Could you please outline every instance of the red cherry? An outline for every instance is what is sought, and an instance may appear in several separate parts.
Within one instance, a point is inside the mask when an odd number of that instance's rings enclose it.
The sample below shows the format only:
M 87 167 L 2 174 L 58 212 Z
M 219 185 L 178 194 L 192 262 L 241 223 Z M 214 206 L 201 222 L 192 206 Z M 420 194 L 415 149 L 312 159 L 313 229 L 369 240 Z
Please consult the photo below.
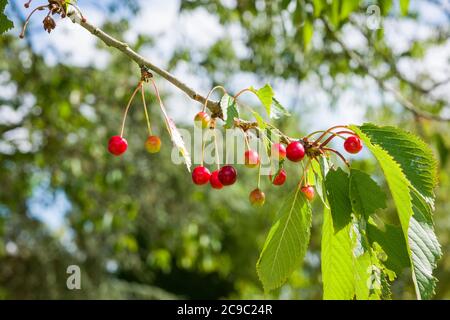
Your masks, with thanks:
M 309 201 L 312 201 L 315 195 L 315 191 L 313 187 L 309 185 L 308 185 L 301 187 L 301 191 Z
M 270 181 L 274 184 L 272 185 L 280 186 L 284 184 L 286 180 L 287 175 L 285 170 L 283 169 L 282 169 L 278 172 L 277 176 L 273 179 L 272 178 L 272 174 L 269 175 Z
M 219 181 L 225 186 L 227 186 L 231 185 L 235 183 L 237 179 L 237 173 L 234 167 L 230 166 L 231 165 L 227 165 L 222 167 L 219 171 L 218 176 Z
M 145 147 L 148 152 L 151 153 L 157 153 L 160 151 L 161 145 L 161 141 L 159 137 L 157 136 L 149 136 L 146 141 L 145 143 Z
M 260 163 L 260 161 L 259 156 L 257 152 L 253 150 L 247 150 L 244 155 L 245 165 L 246 166 L 250 168 L 253 168 L 259 165 Z
M 256 189 L 255 189 L 250 193 L 249 198 L 251 204 L 256 207 L 260 207 L 264 205 L 265 201 L 265 194 L 258 188 Z
M 128 144 L 126 139 L 120 136 L 112 136 L 109 141 L 108 146 L 108 151 L 112 154 L 116 156 L 118 156 L 124 153 L 127 149 Z
M 211 174 L 209 170 L 205 167 L 201 166 L 199 166 L 195 168 L 192 173 L 192 179 L 195 185 L 202 185 L 206 184 L 210 180 Z
M 359 137 L 354 135 L 352 136 L 350 136 L 345 140 L 344 145 L 345 150 L 349 153 L 354 154 L 360 152 L 363 146 L 361 141 Z
M 220 170 L 215 170 L 217 171 L 213 171 L 212 173 L 209 181 L 212 188 L 217 189 L 221 189 L 223 188 L 223 184 L 220 181 L 218 177 L 219 171 Z
M 286 155 L 289 160 L 294 162 L 298 162 L 302 160 L 304 158 L 305 154 L 305 150 L 303 144 L 299 141 L 292 141 L 287 147 L 286 151 Z
M 280 161 L 286 158 L 286 149 L 284 145 L 279 143 L 273 143 L 271 149 L 271 156 L 272 158 L 277 160 Z
M 194 123 L 197 127 L 205 129 L 206 128 L 209 126 L 210 120 L 211 120 L 209 115 L 205 112 L 201 111 L 202 112 L 197 113 L 194 119 Z

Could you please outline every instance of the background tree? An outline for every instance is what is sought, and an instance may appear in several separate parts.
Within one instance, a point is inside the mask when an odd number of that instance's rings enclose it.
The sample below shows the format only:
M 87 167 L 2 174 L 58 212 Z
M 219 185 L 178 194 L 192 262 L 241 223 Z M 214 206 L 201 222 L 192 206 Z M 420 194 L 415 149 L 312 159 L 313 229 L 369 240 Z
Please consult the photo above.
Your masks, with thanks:
M 105 151 L 105 141 L 118 130 L 123 108 L 135 84 L 137 67 L 121 54 L 111 51 L 111 58 L 105 68 L 78 67 L 64 63 L 63 59 L 51 66 L 33 46 L 32 38 L 20 43 L 15 32 L 1 36 L 0 67 L 1 92 L 0 143 L 0 176 L 2 184 L 0 200 L 0 294 L 5 298 L 162 298 L 180 296 L 191 298 L 262 298 L 320 298 L 320 217 L 314 217 L 311 245 L 303 268 L 296 271 L 287 284 L 268 295 L 263 295 L 254 267 L 283 190 L 271 188 L 264 208 L 259 212 L 252 209 L 241 195 L 252 186 L 251 173 L 245 173 L 239 185 L 219 193 L 200 191 L 192 186 L 184 168 L 171 164 L 169 147 L 155 158 L 149 158 L 140 147 L 146 134 L 142 112 L 132 112 L 127 126 L 130 151 L 126 158 L 112 159 Z M 437 232 L 444 253 L 437 270 L 438 286 L 435 298 L 449 298 L 449 227 L 447 213 L 449 189 L 448 176 L 448 81 L 419 67 L 429 53 L 448 44 L 448 8 L 443 3 L 432 1 L 426 3 L 447 18 L 444 23 L 429 24 L 417 6 L 388 1 L 377 3 L 384 18 L 385 27 L 374 31 L 367 28 L 366 9 L 372 2 L 346 1 L 238 1 L 233 5 L 218 1 L 181 1 L 179 13 L 181 17 L 197 10 L 206 10 L 217 17 L 225 29 L 239 28 L 239 37 L 223 36 L 207 48 L 199 49 L 180 43 L 166 63 L 172 71 L 188 62 L 194 73 L 211 81 L 207 85 L 230 83 L 230 90 L 240 89 L 231 80 L 243 74 L 255 75 L 252 80 L 264 82 L 268 80 L 281 89 L 289 87 L 295 91 L 281 98 L 295 115 L 276 124 L 286 132 L 306 133 L 305 113 L 315 115 L 315 100 L 305 95 L 303 90 L 312 88 L 324 95 L 331 108 L 342 104 L 344 94 L 361 90 L 357 84 L 362 82 L 378 94 L 378 101 L 362 99 L 357 108 L 363 109 L 364 119 L 380 123 L 395 124 L 418 134 L 433 147 L 440 160 L 440 184 L 437 194 L 435 219 Z M 146 4 L 130 2 L 130 8 L 119 1 L 109 1 L 105 8 L 111 21 L 105 21 L 102 28 L 121 39 Z M 386 36 L 386 25 L 393 21 L 404 21 L 431 29 L 424 38 L 414 39 L 401 52 Z M 51 210 L 59 201 L 67 204 L 55 206 L 64 217 L 64 225 L 52 231 L 36 214 L 37 207 Z M 83 274 L 82 291 L 69 292 L 65 286 L 65 270 L 68 264 L 80 264 Z M 392 288 L 394 298 L 413 298 L 413 289 L 406 274 Z M 137 50 L 151 50 L 160 39 L 138 35 L 131 46 Z M 10 1 L 7 15 L 22 19 L 21 1 Z M 358 167 L 377 173 L 371 159 L 361 158 Z M 405 61 L 418 72 L 407 74 L 400 68 Z M 390 203 L 385 216 L 394 216 L 394 204 Z M 153 119 L 157 119 L 156 104 L 150 106 Z M 363 45 L 353 45 L 350 40 L 356 36 Z M 164 147 L 170 145 L 166 135 L 162 134 Z M 16 118 L 5 116 L 13 111 Z M 43 31 L 31 29 L 31 34 Z

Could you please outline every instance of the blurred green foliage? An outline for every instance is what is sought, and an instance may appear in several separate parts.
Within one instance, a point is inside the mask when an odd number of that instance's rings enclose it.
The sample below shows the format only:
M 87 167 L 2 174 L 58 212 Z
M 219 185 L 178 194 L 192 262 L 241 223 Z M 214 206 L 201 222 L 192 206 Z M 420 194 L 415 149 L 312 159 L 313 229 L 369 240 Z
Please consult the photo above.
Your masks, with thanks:
M 162 124 L 157 127 L 163 138 L 162 152 L 154 157 L 147 154 L 143 147 L 146 135 L 145 121 L 138 98 L 126 126 L 129 149 L 124 157 L 114 158 L 105 151 L 108 138 L 118 132 L 124 106 L 136 83 L 138 67 L 111 49 L 111 62 L 103 69 L 73 67 L 60 63 L 50 66 L 23 41 L 19 42 L 14 35 L 8 34 L 0 37 L 0 85 L 13 91 L 10 97 L 0 99 L 0 106 L 26 111 L 19 122 L 0 122 L 0 143 L 9 151 L 0 153 L 0 298 L 149 298 L 285 298 L 320 299 L 322 295 L 319 258 L 321 215 L 314 215 L 311 244 L 304 264 L 281 289 L 265 296 L 256 275 L 255 266 L 261 248 L 281 199 L 296 183 L 291 178 L 283 189 L 264 185 L 267 198 L 265 208 L 256 210 L 250 207 L 246 195 L 256 182 L 256 173 L 239 167 L 240 181 L 235 186 L 218 191 L 194 187 L 184 166 L 174 166 L 170 160 L 171 146 L 153 98 L 150 107 L 153 120 Z M 324 17 L 329 18 L 337 30 L 351 24 L 361 27 L 352 19 L 351 11 L 363 12 L 367 4 L 353 1 L 352 8 L 329 4 L 324 1 L 237 1 L 237 6 L 232 8 L 223 5 L 219 0 L 182 1 L 180 14 L 202 7 L 218 17 L 222 25 L 237 24 L 244 29 L 244 44 L 249 53 L 246 57 L 237 56 L 232 39 L 226 34 L 208 49 L 195 53 L 193 48 L 178 47 L 169 64 L 174 69 L 181 60 L 198 64 L 213 82 L 225 85 L 227 78 L 241 70 L 269 79 L 287 79 L 298 83 L 317 75 L 323 89 L 333 97 L 349 87 L 352 77 L 365 77 L 364 70 L 354 64 L 342 50 L 337 50 L 333 37 L 320 21 Z M 441 163 L 435 215 L 436 229 L 443 253 L 436 275 L 439 280 L 436 298 L 450 298 L 450 258 L 447 254 L 450 246 L 450 187 L 448 162 L 450 129 L 448 124 L 418 119 L 408 112 L 394 112 L 400 107 L 389 99 L 375 113 L 372 105 L 359 106 L 367 110 L 367 119 L 374 122 L 391 123 L 415 132 L 431 145 Z M 421 88 L 403 77 L 396 67 L 400 58 L 421 59 L 427 51 L 444 42 L 449 37 L 444 28 L 437 25 L 433 34 L 421 42 L 415 42 L 399 57 L 388 46 L 382 31 L 362 30 L 371 45 L 362 53 L 372 68 L 384 68 L 386 80 L 395 80 L 400 90 L 424 110 L 438 114 L 449 102 L 429 98 Z M 53 232 L 32 214 L 33 207 L 30 201 L 37 189 L 44 189 L 50 203 L 61 193 L 71 202 L 64 219 L 64 230 Z M 82 272 L 82 291 L 69 291 L 66 287 L 66 267 L 72 264 L 80 265 Z M 392 289 L 394 298 L 415 298 L 409 276 L 404 274 Z M 295 114 L 290 118 L 281 120 L 276 124 L 285 131 L 300 136 L 301 118 Z M 119 37 L 128 29 L 127 21 L 104 24 L 106 30 Z M 31 145 L 28 149 L 8 137 L 22 129 Z M 354 166 L 378 175 L 373 160 L 358 161 Z M 139 38 L 132 46 L 152 48 L 157 39 Z M 390 1 L 379 1 L 383 14 L 396 14 Z M 387 219 L 394 217 L 392 203 L 388 202 Z M 313 212 L 321 212 L 321 202 L 315 200 Z M 398 19 L 417 19 L 413 11 Z M 429 80 L 433 75 L 422 74 L 419 83 Z M 139 12 L 139 7 L 132 7 L 131 14 Z M 201 57 L 199 61 L 191 61 L 192 56 Z M 292 165 L 289 176 L 296 176 Z

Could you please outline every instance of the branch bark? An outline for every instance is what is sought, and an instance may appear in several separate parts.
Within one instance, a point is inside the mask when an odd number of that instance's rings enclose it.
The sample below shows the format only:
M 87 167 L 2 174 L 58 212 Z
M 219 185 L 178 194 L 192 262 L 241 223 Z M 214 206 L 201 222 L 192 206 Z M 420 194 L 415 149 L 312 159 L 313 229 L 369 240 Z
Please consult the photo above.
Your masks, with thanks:
M 197 92 L 172 74 L 165 70 L 157 66 L 142 56 L 132 49 L 130 47 L 127 43 L 120 41 L 108 34 L 99 28 L 86 21 L 85 23 L 76 12 L 73 12 L 70 17 L 73 22 L 78 24 L 95 36 L 104 42 L 107 46 L 116 48 L 127 56 L 141 67 L 145 67 L 164 78 L 176 87 L 187 94 L 190 98 L 204 105 L 206 101 L 205 97 Z M 222 118 L 222 111 L 218 102 L 214 101 L 208 99 L 206 105 L 214 117 Z

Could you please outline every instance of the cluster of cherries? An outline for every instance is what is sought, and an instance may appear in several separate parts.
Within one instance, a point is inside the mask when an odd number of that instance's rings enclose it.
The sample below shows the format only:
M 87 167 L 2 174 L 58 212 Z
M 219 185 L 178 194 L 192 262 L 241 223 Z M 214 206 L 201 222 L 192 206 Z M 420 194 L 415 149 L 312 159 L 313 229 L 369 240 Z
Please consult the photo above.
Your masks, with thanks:
M 237 171 L 232 165 L 226 165 L 211 173 L 209 169 L 202 165 L 195 167 L 192 173 L 192 180 L 195 185 L 204 185 L 209 182 L 212 188 L 217 189 L 221 189 L 225 186 L 233 185 L 237 179 Z M 302 140 L 292 141 L 286 146 L 280 143 L 273 143 L 271 147 L 271 158 L 279 162 L 284 161 L 285 158 L 293 162 L 300 162 L 308 154 L 305 149 L 305 145 L 310 146 L 308 140 Z M 340 132 L 350 134 L 345 140 L 344 147 L 347 152 L 355 154 L 362 150 L 362 143 L 359 137 L 350 131 Z M 254 168 L 260 166 L 260 158 L 258 153 L 254 150 L 248 149 L 244 155 L 244 163 L 247 168 Z M 252 205 L 257 206 L 262 206 L 265 201 L 265 195 L 263 191 L 257 188 L 250 192 L 249 199 Z M 280 186 L 284 184 L 287 178 L 287 174 L 284 168 L 280 168 L 274 177 L 270 173 L 269 178 L 272 184 L 276 186 Z M 206 112 L 202 111 L 195 116 L 194 121 L 197 126 L 203 129 L 207 128 L 211 120 L 209 115 Z M 301 187 L 301 191 L 309 201 L 313 200 L 315 193 L 313 186 L 306 184 Z M 335 137 L 339 135 L 330 131 L 331 136 L 327 141 L 322 144 L 324 146 Z M 324 149 L 336 152 L 343 158 L 337 151 L 329 148 Z

